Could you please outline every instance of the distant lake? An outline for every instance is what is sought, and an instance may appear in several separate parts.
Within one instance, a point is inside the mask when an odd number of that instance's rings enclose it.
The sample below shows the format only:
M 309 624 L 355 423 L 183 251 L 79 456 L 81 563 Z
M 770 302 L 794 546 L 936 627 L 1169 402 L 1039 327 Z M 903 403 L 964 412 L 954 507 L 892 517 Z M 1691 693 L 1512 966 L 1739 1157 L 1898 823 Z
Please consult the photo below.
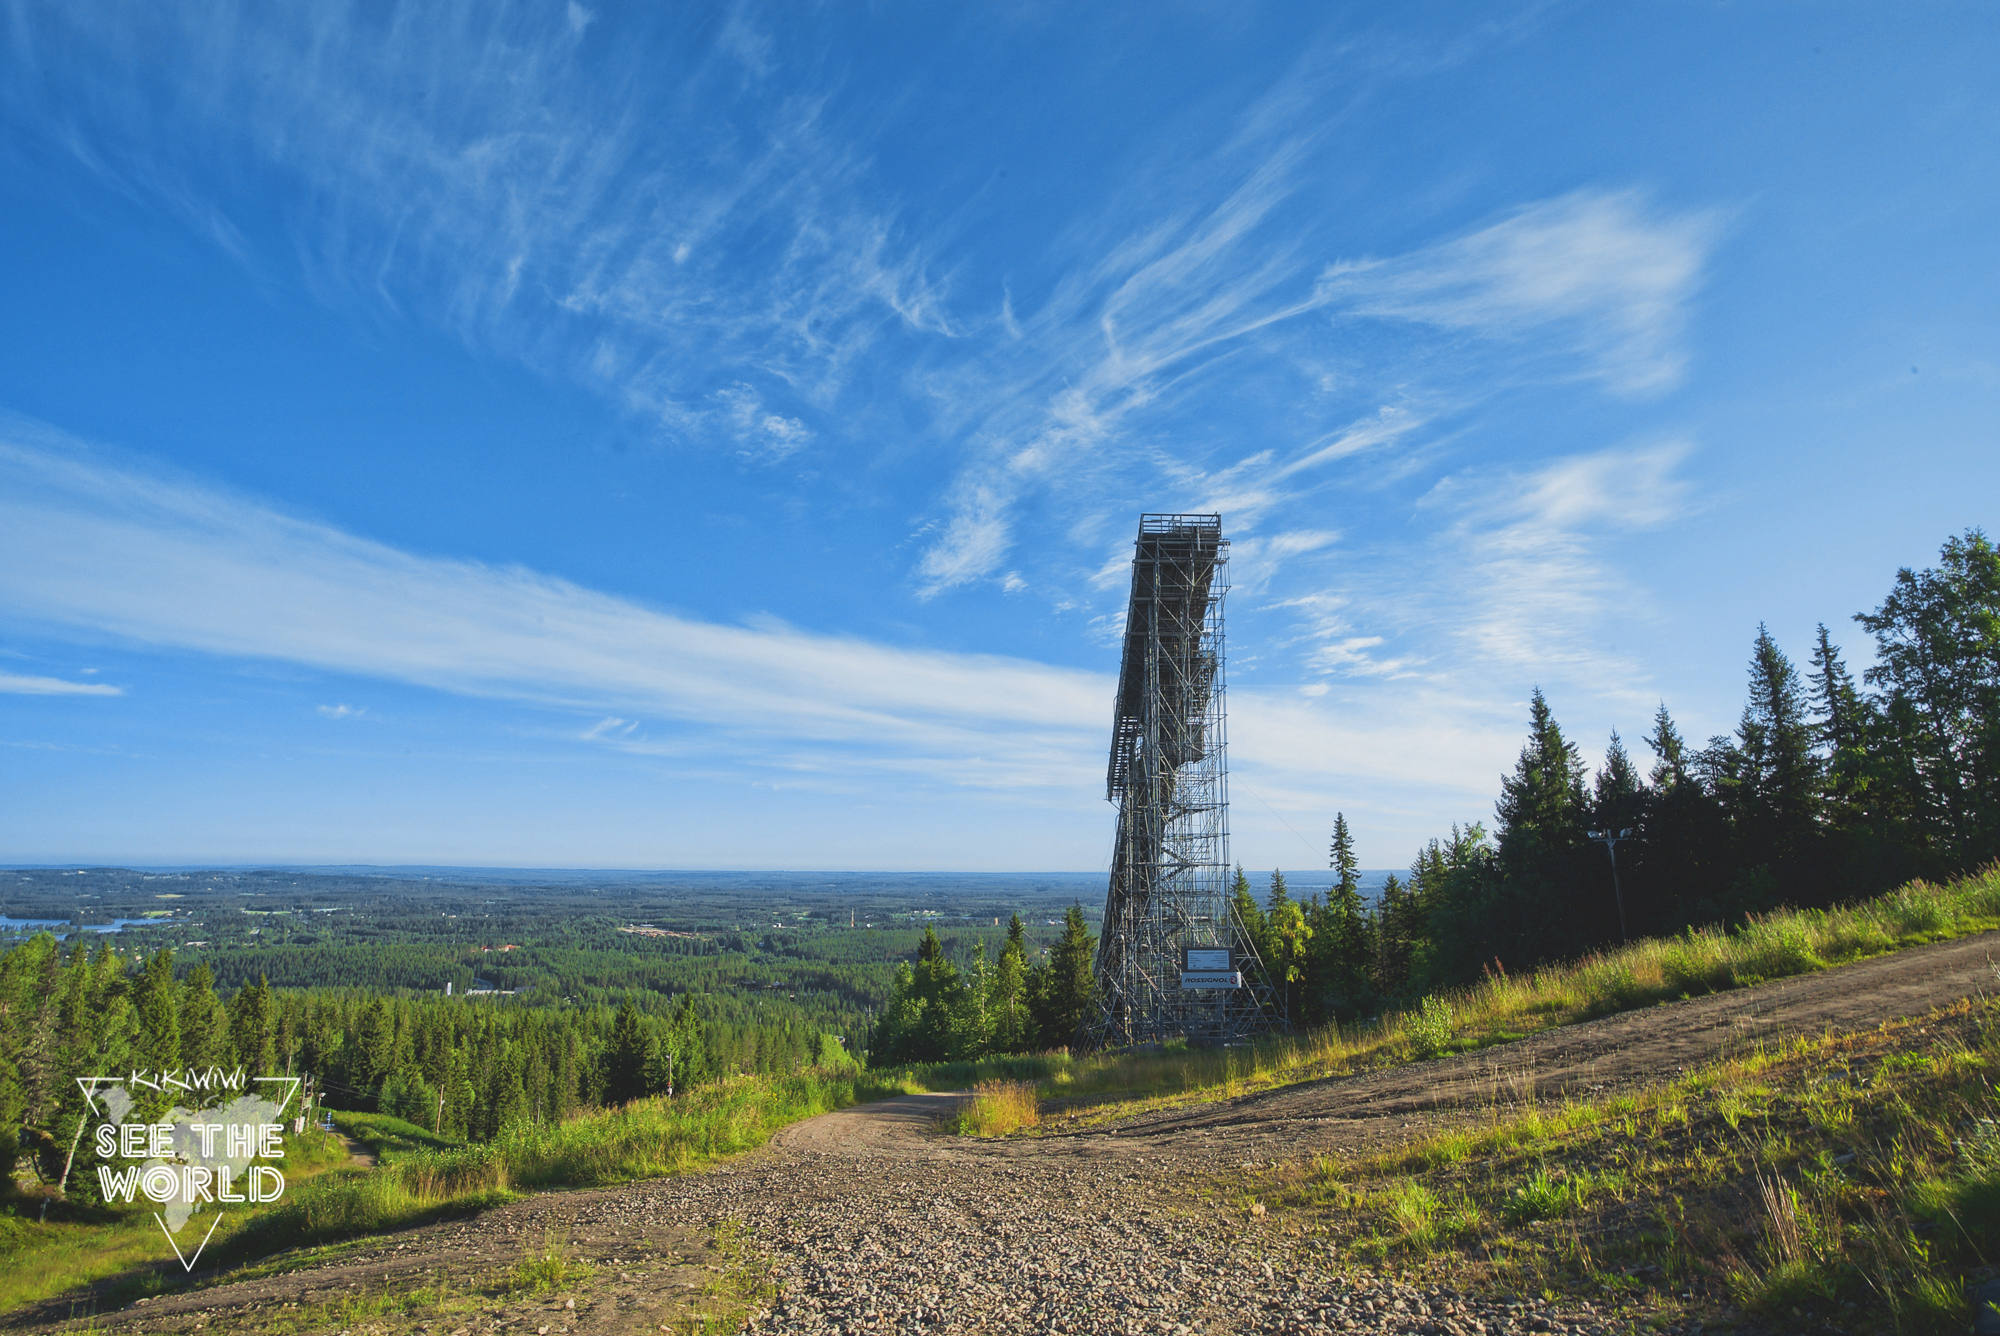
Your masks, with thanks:
M 65 920 L 22 919 L 0 916 L 0 930 L 34 929 L 69 930 L 76 926 Z M 164 919 L 136 918 L 117 918 L 106 924 L 91 924 L 81 925 L 81 931 L 105 933 L 119 932 L 128 926 L 140 926 L 170 922 Z

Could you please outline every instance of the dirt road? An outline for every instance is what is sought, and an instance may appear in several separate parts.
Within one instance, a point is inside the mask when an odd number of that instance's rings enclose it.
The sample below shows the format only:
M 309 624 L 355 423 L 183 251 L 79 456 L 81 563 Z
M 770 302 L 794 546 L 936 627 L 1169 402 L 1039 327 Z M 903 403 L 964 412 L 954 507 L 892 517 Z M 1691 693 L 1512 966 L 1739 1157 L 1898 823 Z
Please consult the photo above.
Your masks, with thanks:
M 766 1259 L 774 1297 L 754 1302 L 754 1330 L 792 1332 L 1333 1332 L 1360 1329 L 1460 1336 L 1609 1330 L 1606 1317 L 1589 1307 L 1506 1306 L 1447 1291 L 1417 1291 L 1343 1273 L 1340 1258 L 1301 1253 L 1245 1213 L 1203 1199 L 1214 1176 L 1242 1166 L 1397 1143 L 1501 1100 L 1647 1085 L 1744 1045 L 1802 1033 L 1865 1028 L 1995 988 L 2000 934 L 1987 934 L 1752 989 L 1630 1012 L 1474 1054 L 1141 1117 L 1114 1129 L 980 1144 L 932 1132 L 954 1096 L 912 1096 L 832 1114 L 787 1128 L 765 1149 L 714 1171 L 598 1191 L 548 1194 L 470 1219 L 380 1240 L 318 1270 L 223 1286 L 95 1317 L 100 1331 L 273 1330 L 295 1313 L 312 1330 L 548 1333 L 656 1332 L 717 1308 L 732 1237 Z M 367 1314 L 358 1297 L 424 1284 L 466 1291 L 551 1248 L 596 1268 L 589 1279 L 551 1293 L 402 1313 Z M 73 1309 L 54 1304 L 7 1320 L 21 1329 L 59 1326 Z

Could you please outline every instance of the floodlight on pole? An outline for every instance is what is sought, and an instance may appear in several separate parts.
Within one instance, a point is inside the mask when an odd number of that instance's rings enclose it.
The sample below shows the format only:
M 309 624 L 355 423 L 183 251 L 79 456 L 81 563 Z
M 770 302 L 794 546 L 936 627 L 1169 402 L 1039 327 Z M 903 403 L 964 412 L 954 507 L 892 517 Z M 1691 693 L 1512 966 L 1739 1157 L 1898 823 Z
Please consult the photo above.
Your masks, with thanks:
M 1620 921 L 1621 939 L 1629 944 L 1630 939 L 1622 896 L 1622 890 L 1616 862 L 1615 846 L 1618 842 L 1631 839 L 1635 836 L 1632 828 L 1625 828 L 1618 831 L 1615 835 L 1608 831 L 1586 831 L 1587 839 L 1605 843 L 1610 857 L 1614 881 L 1614 892 Z

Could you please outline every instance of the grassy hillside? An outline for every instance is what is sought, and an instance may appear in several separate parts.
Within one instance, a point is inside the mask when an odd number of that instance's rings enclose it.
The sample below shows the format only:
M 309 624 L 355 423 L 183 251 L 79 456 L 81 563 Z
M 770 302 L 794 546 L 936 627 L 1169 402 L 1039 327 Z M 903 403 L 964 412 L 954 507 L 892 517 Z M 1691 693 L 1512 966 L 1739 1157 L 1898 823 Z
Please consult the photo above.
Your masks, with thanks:
M 1917 882 L 1852 906 L 1827 910 L 1783 910 L 1751 919 L 1739 932 L 1693 931 L 1676 938 L 1653 939 L 1526 975 L 1491 974 L 1478 984 L 1357 1025 L 1276 1036 L 1244 1048 L 1202 1051 L 1169 1044 L 1164 1050 L 1076 1056 L 1060 1053 L 911 1068 L 884 1075 L 911 1088 L 964 1089 L 985 1082 L 1034 1082 L 1045 1112 L 1067 1112 L 1070 1120 L 1113 1120 L 1148 1107 L 1220 1097 L 1485 1047 L 1552 1027 L 1666 1001 L 1800 975 L 1927 943 L 2000 928 L 2000 864 L 1944 885 Z M 1003 1113 L 969 1115 L 982 1126 L 998 1127 L 1009 1121 Z
M 782 1125 L 898 1091 L 852 1072 L 811 1072 L 789 1077 L 737 1076 L 673 1100 L 645 1099 L 618 1109 L 591 1111 L 554 1126 L 516 1125 L 491 1144 L 460 1144 L 383 1115 L 338 1114 L 341 1130 L 380 1158 L 375 1168 L 348 1168 L 346 1149 L 336 1140 L 309 1131 L 284 1165 L 288 1181 L 285 1197 L 271 1206 L 227 1213 L 204 1253 L 201 1273 L 209 1278 L 279 1252 L 391 1231 L 498 1204 L 525 1190 L 596 1185 L 684 1171 L 762 1145 Z M 182 1286 L 183 1275 L 150 1210 L 105 1210 L 89 1222 L 48 1225 L 0 1215 L 0 1312 L 96 1282 L 112 1282 L 95 1304 L 103 1308 Z
M 1231 1183 L 1223 1195 L 1243 1207 L 1267 1206 L 1279 1223 L 1357 1260 L 1455 1283 L 1499 1285 L 1512 1292 L 1624 1297 L 1657 1315 L 1687 1309 L 1753 1318 L 1780 1328 L 1883 1325 L 1898 1331 L 1963 1333 L 1971 1317 L 1965 1284 L 2000 1261 L 2000 1001 L 1983 998 L 1865 1033 L 1811 1037 L 1712 1064 L 1637 1095 L 1545 1105 L 1531 1098 L 1492 1110 L 1486 1125 L 1457 1128 L 1376 1157 L 1282 1165 Z

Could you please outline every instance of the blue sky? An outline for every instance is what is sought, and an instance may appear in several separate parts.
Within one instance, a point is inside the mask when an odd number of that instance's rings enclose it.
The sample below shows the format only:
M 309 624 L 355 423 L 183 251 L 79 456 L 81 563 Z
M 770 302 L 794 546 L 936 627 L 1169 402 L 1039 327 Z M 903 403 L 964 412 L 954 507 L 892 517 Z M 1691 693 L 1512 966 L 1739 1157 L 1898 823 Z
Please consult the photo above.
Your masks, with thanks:
M 1368 865 L 1395 866 L 1454 820 L 1487 819 L 1537 683 L 1594 760 L 1614 726 L 1637 746 L 1662 699 L 1697 739 L 1734 726 L 1758 622 L 1801 660 L 1819 620 L 1866 663 L 1853 615 L 1967 526 L 1993 527 L 2000 488 L 2000 20 L 1987 5 L 633 5 L 0 5 L 0 859 L 17 862 L 434 862 L 556 866 L 1080 870 L 1104 867 L 1112 828 L 1101 785 L 1130 542 L 1140 511 L 1221 510 L 1234 545 L 1229 641 L 1234 852 L 1252 868 L 1320 866 L 1334 810 L 1347 812 Z

